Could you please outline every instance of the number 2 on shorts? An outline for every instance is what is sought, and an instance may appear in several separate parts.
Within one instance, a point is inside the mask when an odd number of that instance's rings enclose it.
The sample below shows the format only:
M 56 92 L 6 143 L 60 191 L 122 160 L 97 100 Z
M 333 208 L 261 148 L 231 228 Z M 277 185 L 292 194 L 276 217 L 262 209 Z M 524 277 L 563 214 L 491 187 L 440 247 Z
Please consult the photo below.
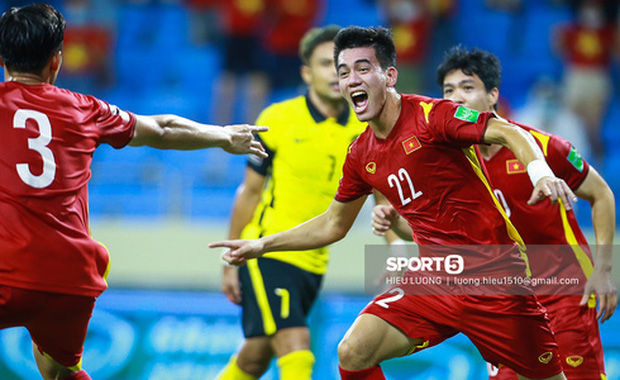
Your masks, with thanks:
M 390 308 L 389 307 L 388 303 L 394 302 L 397 301 L 403 297 L 405 293 L 404 292 L 401 288 L 394 288 L 387 293 L 391 294 L 395 294 L 396 292 L 396 295 L 376 301 L 375 303 L 380 306 L 386 309 Z

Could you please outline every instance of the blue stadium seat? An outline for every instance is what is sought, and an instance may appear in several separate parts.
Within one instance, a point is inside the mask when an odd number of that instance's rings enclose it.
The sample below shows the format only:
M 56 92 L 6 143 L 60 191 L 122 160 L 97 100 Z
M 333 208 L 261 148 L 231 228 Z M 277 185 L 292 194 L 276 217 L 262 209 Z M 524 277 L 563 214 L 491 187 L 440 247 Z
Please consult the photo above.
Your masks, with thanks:
M 607 152 L 614 153 L 620 145 L 620 95 L 617 95 L 611 102 L 608 108 L 608 112 L 605 118 L 601 132 L 603 141 Z

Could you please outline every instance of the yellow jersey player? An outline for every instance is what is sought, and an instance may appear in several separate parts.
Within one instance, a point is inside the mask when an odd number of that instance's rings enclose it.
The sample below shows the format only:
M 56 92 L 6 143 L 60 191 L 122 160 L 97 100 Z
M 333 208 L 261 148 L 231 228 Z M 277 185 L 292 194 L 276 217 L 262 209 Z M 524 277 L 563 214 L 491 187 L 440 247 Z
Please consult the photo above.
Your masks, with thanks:
M 230 239 L 254 239 L 289 229 L 322 213 L 331 203 L 337 190 L 348 146 L 364 130 L 365 125 L 358 121 L 340 92 L 334 62 L 334 45 L 332 41 L 339 29 L 336 25 L 310 30 L 300 42 L 300 56 L 302 60 L 301 75 L 308 88 L 307 94 L 272 105 L 263 111 L 257 121 L 258 125 L 270 126 L 270 134 L 263 139 L 264 147 L 269 153 L 269 159 L 254 157 L 249 161 L 244 182 L 239 188 L 233 209 L 229 235 Z M 295 254 L 280 252 L 267 254 L 262 258 L 251 260 L 243 267 L 225 266 L 222 289 L 229 300 L 242 306 L 242 323 L 245 339 L 241 348 L 219 375 L 220 380 L 234 380 L 257 379 L 266 372 L 275 354 L 281 379 L 310 380 L 314 358 L 310 348 L 310 335 L 306 322 L 307 316 L 318 294 L 328 263 L 328 253 L 326 247 Z

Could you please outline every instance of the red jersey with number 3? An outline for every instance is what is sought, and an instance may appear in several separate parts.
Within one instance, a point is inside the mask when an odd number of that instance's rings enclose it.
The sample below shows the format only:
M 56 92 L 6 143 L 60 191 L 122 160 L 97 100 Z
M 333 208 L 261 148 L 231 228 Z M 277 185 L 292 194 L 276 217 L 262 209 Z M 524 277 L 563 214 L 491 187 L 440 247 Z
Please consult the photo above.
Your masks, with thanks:
M 401 115 L 386 140 L 377 138 L 370 127 L 350 146 L 336 200 L 342 202 L 350 201 L 370 193 L 373 188 L 384 194 L 400 215 L 404 217 L 412 228 L 414 240 L 421 245 L 495 245 L 496 249 L 483 249 L 465 258 L 464 273 L 482 275 L 490 273 L 507 273 L 523 275 L 525 271 L 525 264 L 514 242 L 521 242 L 520 237 L 495 199 L 482 171 L 473 144 L 482 143 L 488 119 L 492 117 L 491 113 L 481 113 L 442 99 L 435 99 L 414 95 L 402 95 Z
M 550 200 L 545 199 L 532 206 L 526 205 L 533 188 L 525 167 L 519 162 L 511 151 L 502 147 L 497 153 L 484 162 L 489 174 L 491 184 L 497 197 L 527 245 L 561 245 L 567 248 L 544 250 L 537 247 L 527 251 L 533 277 L 550 278 L 568 273 L 582 273 L 588 278 L 593 269 L 593 260 L 587 241 L 578 224 L 573 210 L 567 211 L 559 204 L 553 205 Z M 544 132 L 531 127 L 510 121 L 532 134 L 543 152 L 546 160 L 556 176 L 564 180 L 575 191 L 584 181 L 589 171 L 589 165 L 572 145 L 561 137 Z M 531 223 L 533 214 L 536 222 Z
M 91 175 L 90 168 L 93 152 L 99 144 L 106 143 L 118 148 L 125 146 L 131 139 L 135 125 L 135 116 L 95 98 L 67 91 L 48 84 L 25 85 L 14 82 L 0 83 L 0 209 L 0 284 L 35 290 L 91 296 L 98 296 L 107 286 L 105 279 L 108 268 L 108 253 L 104 246 L 92 239 L 89 233 L 87 183 Z

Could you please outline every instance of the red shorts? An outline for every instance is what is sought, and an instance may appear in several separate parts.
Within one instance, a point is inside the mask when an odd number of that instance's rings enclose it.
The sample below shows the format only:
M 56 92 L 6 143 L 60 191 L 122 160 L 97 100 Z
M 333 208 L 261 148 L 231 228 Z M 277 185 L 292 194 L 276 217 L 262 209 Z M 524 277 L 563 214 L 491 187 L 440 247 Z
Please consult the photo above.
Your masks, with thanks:
M 89 321 L 91 317 L 95 302 L 95 297 L 80 296 L 21 289 L 8 286 L 0 285 L 0 329 L 12 327 L 23 326 L 27 328 L 33 341 L 37 345 L 40 352 L 46 354 L 65 367 L 74 367 L 80 362 Z
M 605 375 L 604 356 L 596 316 L 596 308 L 594 304 L 579 306 L 581 295 L 575 296 L 538 296 L 539 301 L 547 308 L 551 328 L 555 335 L 556 342 L 558 343 L 560 356 L 565 375 L 569 379 L 601 379 Z M 508 368 L 489 368 L 489 378 L 495 380 L 517 380 L 516 374 Z
M 485 360 L 497 366 L 506 366 L 512 368 L 521 375 L 532 378 L 544 378 L 554 376 L 562 371 L 556 344 L 543 308 L 532 295 L 473 296 L 469 295 L 405 295 L 396 287 L 377 297 L 360 312 L 376 315 L 398 328 L 411 338 L 420 338 L 424 340 L 424 344 L 416 349 L 431 347 L 460 332 L 466 335 L 478 349 Z

